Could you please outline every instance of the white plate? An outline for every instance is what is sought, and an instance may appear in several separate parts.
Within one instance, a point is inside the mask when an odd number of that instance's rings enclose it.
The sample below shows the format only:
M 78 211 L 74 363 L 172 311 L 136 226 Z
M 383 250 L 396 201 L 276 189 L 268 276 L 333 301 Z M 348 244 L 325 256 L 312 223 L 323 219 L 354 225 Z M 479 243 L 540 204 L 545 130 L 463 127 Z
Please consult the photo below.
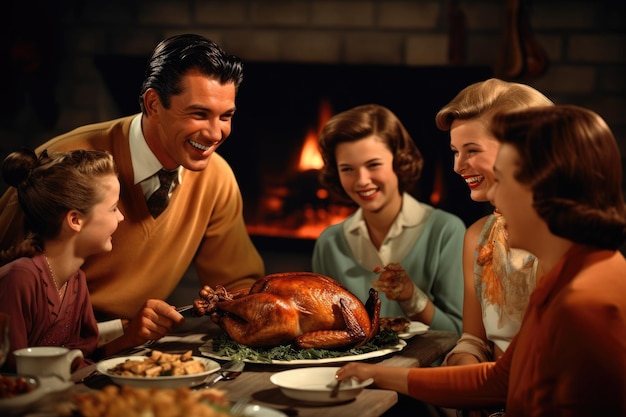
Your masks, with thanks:
M 287 415 L 280 411 L 270 408 L 258 405 L 250 404 L 244 408 L 243 412 L 243 416 L 248 417 L 287 417 Z
M 335 375 L 339 367 L 313 367 L 311 368 L 303 368 L 293 369 L 273 374 L 270 378 L 271 382 L 279 387 L 284 395 L 294 399 L 308 402 L 329 403 L 345 402 L 354 399 L 367 386 L 373 383 L 373 378 L 360 382 L 353 379 L 347 379 L 341 383 L 337 396 L 333 398 L 330 394 L 336 383 Z
M 145 360 L 147 356 L 127 356 L 125 357 L 118 357 L 109 359 L 98 363 L 96 368 L 98 372 L 109 377 L 119 385 L 126 385 L 135 387 L 152 388 L 176 388 L 186 386 L 191 387 L 204 382 L 208 375 L 212 374 L 220 369 L 220 364 L 212 360 L 202 357 L 193 356 L 192 359 L 202 362 L 205 366 L 205 372 L 195 374 L 175 376 L 158 376 L 154 377 L 132 376 L 127 376 L 117 375 L 108 371 L 113 368 L 118 364 L 128 360 Z
M 21 413 L 33 409 L 41 403 L 48 394 L 60 392 L 64 391 L 74 385 L 72 382 L 66 382 L 55 376 L 45 377 L 36 377 L 24 376 L 27 380 L 28 384 L 33 387 L 32 391 L 10 398 L 6 398 L 0 399 L 0 412 L 7 412 L 13 414 Z M 4 375 L 4 377 L 14 379 L 18 377 L 17 375 Z
M 404 332 L 398 334 L 398 337 L 402 339 L 409 339 L 414 336 L 426 333 L 429 329 L 429 326 L 421 322 L 417 321 L 411 321 L 408 329 Z
M 290 365 L 314 365 L 336 363 L 355 361 L 365 360 L 387 355 L 396 352 L 401 351 L 407 344 L 404 340 L 400 340 L 398 344 L 374 351 L 356 355 L 352 355 L 330 358 L 313 359 L 283 360 L 272 360 L 271 362 L 243 359 L 243 362 L 259 364 Z M 212 340 L 209 340 L 199 348 L 202 355 L 219 360 L 231 360 L 231 357 L 218 355 L 213 349 Z

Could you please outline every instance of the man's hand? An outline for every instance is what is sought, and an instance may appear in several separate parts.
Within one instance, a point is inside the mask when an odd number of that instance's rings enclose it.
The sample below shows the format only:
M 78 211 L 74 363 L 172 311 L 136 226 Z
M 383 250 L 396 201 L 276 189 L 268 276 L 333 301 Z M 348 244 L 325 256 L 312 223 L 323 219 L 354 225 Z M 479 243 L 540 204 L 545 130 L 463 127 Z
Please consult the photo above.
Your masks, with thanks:
M 174 307 L 162 300 L 154 299 L 149 299 L 130 321 L 125 329 L 125 334 L 138 345 L 142 344 L 150 340 L 156 340 L 162 337 L 179 325 L 184 324 L 184 317 L 176 311 Z
M 158 340 L 176 327 L 184 323 L 185 319 L 181 314 L 176 311 L 174 307 L 162 300 L 154 299 L 150 299 L 145 302 L 143 306 L 129 322 L 125 323 L 123 335 L 101 347 L 104 358 L 126 349 L 141 345 L 150 340 Z

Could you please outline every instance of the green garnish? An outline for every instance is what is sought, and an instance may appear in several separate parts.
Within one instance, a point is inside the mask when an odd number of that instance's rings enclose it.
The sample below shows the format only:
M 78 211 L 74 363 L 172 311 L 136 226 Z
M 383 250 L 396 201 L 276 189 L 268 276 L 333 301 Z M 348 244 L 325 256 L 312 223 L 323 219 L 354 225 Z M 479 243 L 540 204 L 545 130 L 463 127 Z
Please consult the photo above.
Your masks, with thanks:
M 399 340 L 397 332 L 389 330 L 381 330 L 370 342 L 365 345 L 358 348 L 343 350 L 319 349 L 315 348 L 301 349 L 297 348 L 292 345 L 282 345 L 270 348 L 255 348 L 240 344 L 232 339 L 225 333 L 223 333 L 213 339 L 212 343 L 213 347 L 213 351 L 217 356 L 226 357 L 235 360 L 246 360 L 256 362 L 262 362 L 304 360 L 308 360 L 334 358 L 357 355 L 371 352 L 383 349 L 397 344 Z

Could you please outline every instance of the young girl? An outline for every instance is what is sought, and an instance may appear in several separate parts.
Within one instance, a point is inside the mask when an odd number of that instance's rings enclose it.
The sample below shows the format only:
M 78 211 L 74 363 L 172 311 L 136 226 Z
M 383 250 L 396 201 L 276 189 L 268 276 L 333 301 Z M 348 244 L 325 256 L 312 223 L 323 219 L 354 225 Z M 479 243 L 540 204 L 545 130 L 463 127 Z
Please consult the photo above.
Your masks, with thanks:
M 618 146 L 608 126 L 597 114 L 579 107 L 565 105 L 534 108 L 495 116 L 491 128 L 493 135 L 501 142 L 494 168 L 496 182 L 487 195 L 506 217 L 510 245 L 533 253 L 546 273 L 539 276 L 518 333 L 505 353 L 496 361 L 467 366 L 428 368 L 399 368 L 353 363 L 346 365 L 337 372 L 338 380 L 354 377 L 360 380 L 372 377 L 379 388 L 396 390 L 422 400 L 449 407 L 485 407 L 506 402 L 506 417 L 538 415 L 581 416 L 601 415 L 626 416 L 624 393 L 626 385 L 626 278 L 626 260 L 618 249 L 626 238 L 626 210 L 622 190 L 622 162 Z
M 0 269 L 0 304 L 3 311 L 10 316 L 10 352 L 29 346 L 62 346 L 81 349 L 88 362 L 102 354 L 106 355 L 144 342 L 151 337 L 160 337 L 183 318 L 159 300 L 149 300 L 138 315 L 146 317 L 119 338 L 97 350 L 99 332 L 92 308 L 84 274 L 80 268 L 88 256 L 113 249 L 112 235 L 124 217 L 118 208 L 120 186 L 112 156 L 106 152 L 79 150 L 49 154 L 45 150 L 38 158 L 33 151 L 23 150 L 9 154 L 2 167 L 2 175 L 6 182 L 17 189 L 19 203 L 25 215 L 25 224 L 29 232 L 26 239 L 20 244 L 2 252 L 0 258 L 3 265 Z M 7 363 L 9 370 L 15 367 L 14 358 L 11 354 Z
M 422 156 L 403 125 L 389 109 L 374 104 L 355 107 L 332 117 L 323 128 L 319 141 L 325 164 L 321 172 L 323 184 L 328 188 L 353 200 L 360 207 L 356 212 L 341 223 L 328 227 L 316 241 L 312 261 L 313 271 L 336 279 L 365 302 L 372 286 L 385 293 L 381 306 L 381 317 L 405 317 L 425 323 L 434 329 L 460 332 L 463 293 L 461 259 L 464 225 L 458 217 L 418 201 L 407 192 L 419 179 L 423 163 Z M 388 270 L 378 275 L 375 270 L 386 265 Z

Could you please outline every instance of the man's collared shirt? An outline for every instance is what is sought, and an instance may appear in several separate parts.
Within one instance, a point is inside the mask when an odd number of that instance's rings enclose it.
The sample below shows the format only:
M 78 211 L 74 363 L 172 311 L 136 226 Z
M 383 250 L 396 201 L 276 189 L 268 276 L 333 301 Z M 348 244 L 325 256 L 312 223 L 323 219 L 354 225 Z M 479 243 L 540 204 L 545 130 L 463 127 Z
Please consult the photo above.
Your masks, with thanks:
M 134 175 L 134 184 L 140 184 L 144 196 L 147 200 L 151 194 L 159 188 L 160 184 L 157 174 L 159 170 L 163 168 L 160 162 L 152 152 L 147 144 L 141 128 L 141 120 L 142 116 L 140 113 L 132 120 L 129 135 L 129 142 L 131 159 Z M 181 166 L 178 169 L 178 184 L 181 184 Z

